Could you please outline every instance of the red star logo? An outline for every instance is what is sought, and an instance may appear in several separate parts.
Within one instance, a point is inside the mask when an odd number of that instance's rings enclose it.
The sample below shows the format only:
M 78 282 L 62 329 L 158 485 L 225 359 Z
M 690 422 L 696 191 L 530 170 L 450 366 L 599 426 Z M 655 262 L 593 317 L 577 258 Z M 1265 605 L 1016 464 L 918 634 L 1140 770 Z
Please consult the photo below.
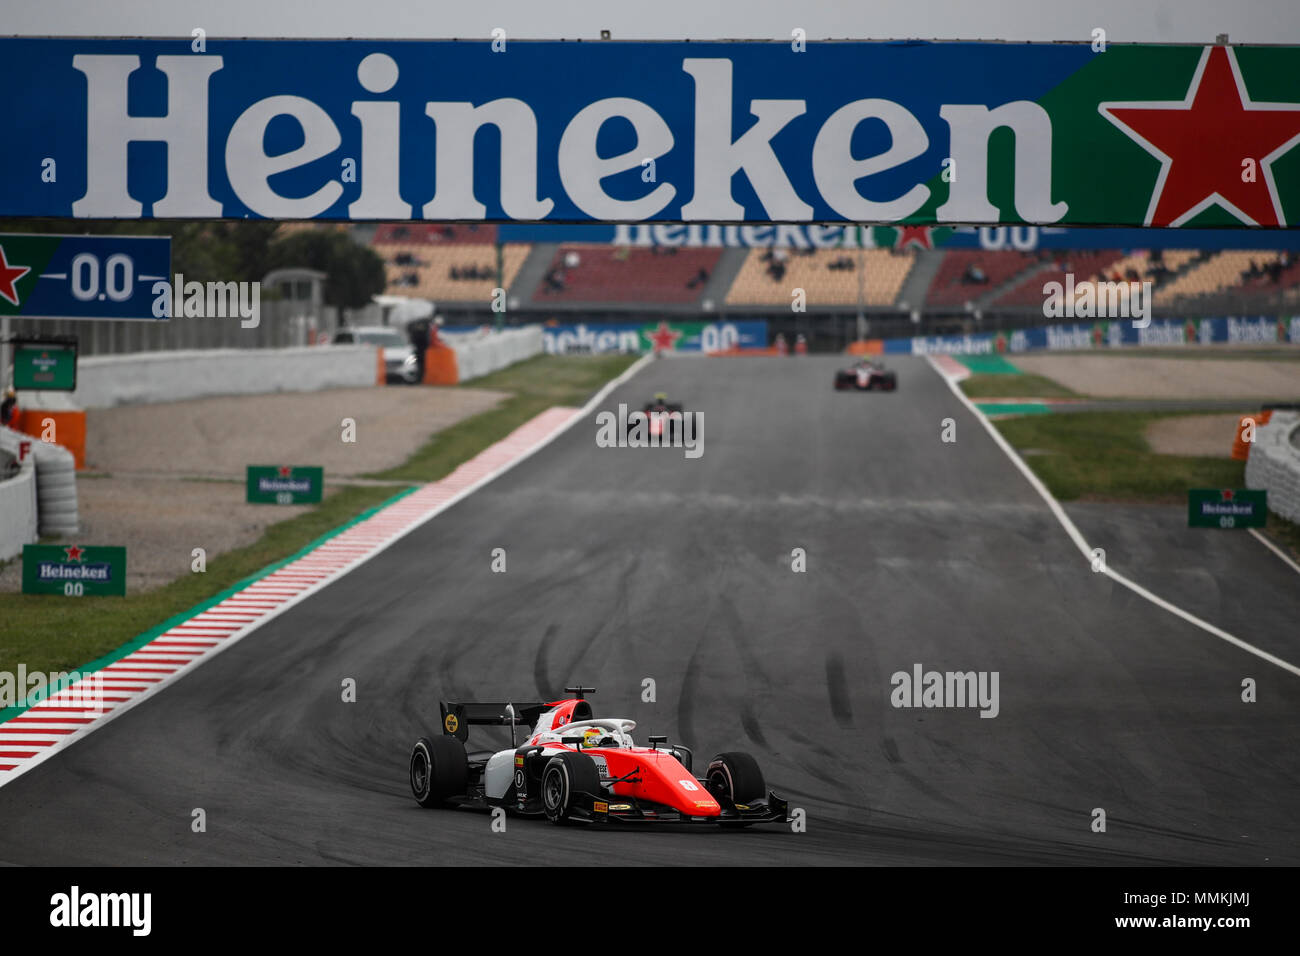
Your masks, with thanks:
M 895 227 L 895 237 L 892 248 L 900 251 L 906 249 L 908 245 L 914 243 L 924 250 L 933 250 L 933 227 L 899 225 Z
M 65 553 L 67 561 L 81 561 L 85 549 L 76 545 L 72 545 L 63 549 Z
M 1144 222 L 1149 226 L 1180 226 L 1211 206 L 1220 206 L 1248 225 L 1287 226 L 1272 172 L 1272 163 L 1300 142 L 1300 103 L 1258 103 L 1250 100 L 1234 51 L 1230 47 L 1212 46 L 1204 50 L 1183 101 L 1099 103 L 1101 114 L 1162 162 Z M 1257 172 L 1252 181 L 1243 181 L 1246 160 L 1253 160 Z
M 278 471 L 280 478 L 290 478 L 292 470 L 291 466 L 279 466 Z
M 1224 501 L 1232 501 L 1234 497 L 1234 492 L 1230 489 L 1225 489 L 1221 491 L 1221 499 Z
M 656 330 L 648 335 L 656 352 L 674 349 L 676 340 L 681 337 L 682 333 L 669 327 L 666 321 L 661 321 Z
M 15 265 L 11 267 L 7 261 L 3 247 L 0 245 L 0 296 L 17 307 L 20 303 L 16 286 L 16 282 L 31 271 L 30 267 Z

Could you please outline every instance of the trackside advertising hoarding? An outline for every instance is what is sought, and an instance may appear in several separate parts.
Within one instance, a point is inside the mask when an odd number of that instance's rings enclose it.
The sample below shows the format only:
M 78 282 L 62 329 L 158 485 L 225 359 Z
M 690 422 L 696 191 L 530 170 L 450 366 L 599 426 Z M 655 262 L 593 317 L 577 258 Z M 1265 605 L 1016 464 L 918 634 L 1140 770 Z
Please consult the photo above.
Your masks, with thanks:
M 986 224 L 1283 227 L 1300 218 L 1300 47 L 884 42 L 530 42 L 498 37 L 472 41 L 191 40 L 183 39 L 0 39 L 0 81 L 7 95 L 5 148 L 0 153 L 0 216 L 477 221 Z
M 640 247 L 842 249 L 864 248 L 981 249 L 988 251 L 1020 251 L 1088 249 L 1247 249 L 1300 251 L 1300 230 L 1109 228 L 1075 228 L 1020 226 L 903 227 L 813 224 L 808 225 L 630 224 L 512 224 L 500 225 L 497 235 L 502 242 L 549 242 L 623 245 Z
M 117 320 L 167 320 L 171 312 L 156 307 L 160 301 L 170 303 L 169 286 L 159 285 L 171 282 L 171 237 L 137 236 L 91 236 L 32 234 L 0 234 L 0 317 Z M 0 146 L 0 168 L 8 173 L 4 147 Z
M 730 322 L 662 322 L 640 326 L 627 323 L 582 323 L 547 326 L 543 328 L 544 346 L 547 353 L 564 354 L 578 352 L 587 353 L 668 351 L 709 353 L 737 349 L 763 348 L 767 346 L 767 322 L 760 319 Z
M 1227 317 L 1193 320 L 1152 320 L 1144 329 L 1124 320 L 1049 326 L 1004 332 L 888 339 L 882 341 L 883 352 L 890 354 L 998 354 L 1040 350 L 1073 350 L 1133 346 L 1189 346 L 1223 344 L 1300 344 L 1300 317 L 1278 318 L 1261 316 L 1244 318 Z

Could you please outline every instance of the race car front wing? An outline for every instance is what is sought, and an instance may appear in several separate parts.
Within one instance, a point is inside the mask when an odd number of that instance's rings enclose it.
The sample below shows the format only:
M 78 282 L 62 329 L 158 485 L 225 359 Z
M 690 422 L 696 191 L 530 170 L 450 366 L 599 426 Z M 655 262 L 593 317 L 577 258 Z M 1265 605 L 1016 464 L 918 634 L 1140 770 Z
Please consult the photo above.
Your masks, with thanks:
M 761 823 L 786 822 L 788 818 L 788 803 L 770 790 L 766 798 L 750 804 L 733 804 L 723 798 L 717 798 L 722 807 L 721 814 L 713 816 L 692 816 L 670 806 L 632 797 L 614 796 L 598 796 L 587 793 L 575 793 L 576 808 L 592 822 L 614 824 L 661 823 L 731 825 L 742 826 Z

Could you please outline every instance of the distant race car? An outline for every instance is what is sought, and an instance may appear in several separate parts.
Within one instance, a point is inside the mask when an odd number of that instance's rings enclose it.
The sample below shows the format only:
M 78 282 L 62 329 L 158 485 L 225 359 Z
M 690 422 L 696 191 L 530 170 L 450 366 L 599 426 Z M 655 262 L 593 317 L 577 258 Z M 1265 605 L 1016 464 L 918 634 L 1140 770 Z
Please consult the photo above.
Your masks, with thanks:
M 863 360 L 846 369 L 837 370 L 834 384 L 835 390 L 895 390 L 897 386 L 897 374 L 892 370 L 887 370 L 882 363 L 872 360 Z
M 756 823 L 785 822 L 788 804 L 767 789 L 756 761 L 747 753 L 731 752 L 715 755 L 702 776 L 693 774 L 693 751 L 682 745 L 669 745 L 666 736 L 649 736 L 649 746 L 635 746 L 630 735 L 636 721 L 624 718 L 595 718 L 586 697 L 594 688 L 568 687 L 569 698 L 555 702 L 499 703 L 474 702 L 440 703 L 443 735 L 419 738 L 414 747 L 409 766 L 410 785 L 417 802 L 424 807 L 500 807 L 524 817 L 544 817 L 554 824 L 613 823 L 650 823 L 716 824 L 741 827 Z M 465 745 L 471 725 L 510 726 L 513 743 L 517 726 L 532 726 L 532 732 L 520 745 L 496 752 L 467 750 Z
M 680 403 L 669 403 L 666 394 L 661 392 L 656 394 L 653 399 L 644 406 L 642 411 L 647 417 L 649 435 L 652 439 L 665 437 L 669 441 L 675 440 L 681 430 L 685 407 Z

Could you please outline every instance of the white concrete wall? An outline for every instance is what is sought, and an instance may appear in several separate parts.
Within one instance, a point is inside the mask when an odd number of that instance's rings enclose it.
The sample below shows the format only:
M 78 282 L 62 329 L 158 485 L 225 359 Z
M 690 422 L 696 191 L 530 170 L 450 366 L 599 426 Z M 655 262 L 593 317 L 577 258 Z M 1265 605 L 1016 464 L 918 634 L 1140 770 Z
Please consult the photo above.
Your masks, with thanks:
M 1300 430 L 1300 412 L 1274 410 L 1268 424 L 1257 428 L 1255 443 L 1251 446 L 1245 474 L 1246 487 L 1253 489 L 1267 489 L 1269 510 L 1293 522 L 1300 522 L 1300 449 L 1292 440 L 1292 435 Z
M 24 544 L 36 543 L 38 539 L 38 519 L 35 457 L 29 454 L 16 476 L 0 481 L 0 560 L 6 560 L 20 554 Z M 38 440 L 0 426 L 0 471 L 7 472 L 9 464 L 17 460 L 19 441 L 29 441 L 38 444 Z
M 542 353 L 544 346 L 541 326 L 527 326 L 522 328 L 509 329 L 498 332 L 450 333 L 441 336 L 442 340 L 456 352 L 459 381 L 463 382 L 477 378 L 522 360 Z
M 143 352 L 116 356 L 94 356 L 79 359 L 77 391 L 70 394 L 25 392 L 20 397 L 20 407 L 49 407 L 67 397 L 70 407 L 101 408 L 124 404 L 164 402 L 217 395 L 252 394 L 282 391 L 312 391 L 329 388 L 375 385 L 377 370 L 377 349 L 372 346 L 312 346 L 270 349 L 237 349 Z

